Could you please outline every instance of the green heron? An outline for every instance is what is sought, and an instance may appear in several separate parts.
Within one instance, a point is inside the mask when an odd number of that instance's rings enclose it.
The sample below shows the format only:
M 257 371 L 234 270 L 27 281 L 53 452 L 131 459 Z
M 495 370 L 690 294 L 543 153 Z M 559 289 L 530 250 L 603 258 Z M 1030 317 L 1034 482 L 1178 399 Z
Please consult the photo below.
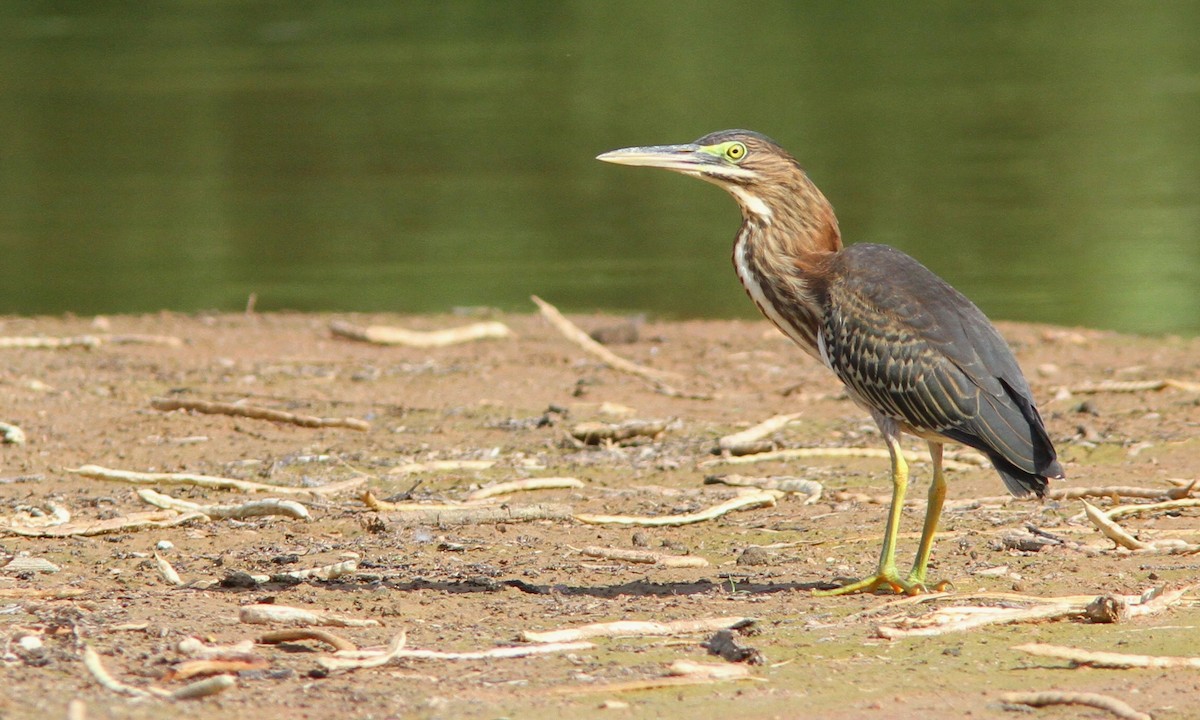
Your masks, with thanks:
M 851 398 L 870 413 L 886 442 L 891 460 L 892 496 L 877 573 L 824 594 L 884 591 L 914 594 L 926 591 L 927 566 L 946 490 L 942 464 L 943 443 L 954 441 L 986 454 L 1013 496 L 1044 495 L 1050 478 L 1063 478 L 1063 471 L 1018 363 L 998 331 L 970 300 L 911 257 L 889 246 L 860 243 L 843 248 L 834 209 L 793 157 L 767 137 L 742 129 L 712 133 L 690 144 L 624 148 L 599 155 L 597 159 L 618 164 L 664 168 L 709 181 L 733 195 L 744 217 L 733 246 L 733 263 L 740 281 L 760 311 L 801 349 L 832 370 L 845 385 Z M 934 470 L 921 537 L 911 573 L 901 578 L 895 565 L 895 549 L 909 472 L 898 440 L 903 431 L 927 441 Z

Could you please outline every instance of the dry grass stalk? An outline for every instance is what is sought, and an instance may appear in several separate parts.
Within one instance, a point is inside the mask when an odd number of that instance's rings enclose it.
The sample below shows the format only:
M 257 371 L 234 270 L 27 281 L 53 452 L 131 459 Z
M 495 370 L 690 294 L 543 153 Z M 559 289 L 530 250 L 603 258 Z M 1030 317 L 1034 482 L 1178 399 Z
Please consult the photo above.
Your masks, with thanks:
M 421 463 L 409 463 L 393 468 L 386 474 L 392 476 L 428 472 L 478 471 L 485 470 L 494 466 L 497 461 L 489 460 L 445 460 L 441 461 L 432 461 Z
M 522 631 L 519 635 L 519 639 L 524 642 L 543 643 L 572 642 L 597 637 L 634 636 L 646 637 L 673 636 L 712 632 L 717 630 L 742 628 L 755 622 L 752 618 L 740 617 L 713 617 L 709 618 L 680 620 L 668 622 L 638 621 L 618 621 L 590 624 L 573 628 L 549 631 Z
M 793 421 L 801 417 L 802 413 L 796 413 L 776 415 L 745 430 L 722 437 L 718 441 L 718 448 L 723 452 L 727 452 L 733 455 L 742 455 L 747 454 L 744 450 L 757 447 L 760 441 L 785 427 Z
M 1109 515 L 1084 501 L 1085 512 L 1087 516 L 1105 536 L 1114 541 L 1118 545 L 1133 550 L 1147 549 L 1149 545 L 1135 538 L 1127 532 L 1118 524 L 1110 519 Z
M 239 607 L 239 621 L 248 624 L 277 624 L 291 626 L 313 626 L 358 627 L 379 626 L 379 621 L 372 619 L 358 619 L 321 611 L 314 611 L 295 607 L 269 604 L 253 604 Z
M 788 476 L 756 477 L 731 474 L 730 475 L 712 476 L 705 478 L 705 484 L 721 484 L 738 487 L 748 487 L 794 494 L 801 494 L 807 496 L 803 504 L 807 505 L 815 503 L 820 500 L 824 489 L 820 482 Z
M 590 422 L 580 423 L 571 428 L 569 432 L 573 438 L 587 445 L 598 445 L 605 442 L 612 442 L 617 443 L 639 437 L 648 437 L 654 440 L 660 439 L 674 421 L 673 420 L 631 420 L 615 424 L 596 422 Z
M 0 422 L 0 443 L 19 445 L 25 444 L 26 440 L 26 436 L 23 430 L 17 425 L 4 422 Z
M 1048 657 L 1070 661 L 1073 666 L 1085 666 L 1108 669 L 1157 668 L 1155 669 L 1178 668 L 1187 668 L 1200 669 L 1200 657 L 1155 656 L 1098 651 L 1092 651 L 1071 647 L 1040 643 L 1029 643 L 1012 647 L 1012 649 L 1041 657 Z
M 569 489 L 585 487 L 585 483 L 576 478 L 563 477 L 547 478 L 533 478 L 500 483 L 474 491 L 467 496 L 467 501 L 476 502 L 489 499 L 497 496 L 526 491 L 549 489 Z
M 202 513 L 212 519 L 243 519 L 251 517 L 270 516 L 278 515 L 295 519 L 308 519 L 310 514 L 306 507 L 293 500 L 267 499 L 251 501 L 237 505 L 204 505 L 172 497 L 144 487 L 136 492 L 144 501 L 157 507 L 185 512 L 197 512 Z
M 371 428 L 368 422 L 355 418 L 324 418 L 299 414 L 244 404 L 168 398 L 153 398 L 150 406 L 162 411 L 187 410 L 207 414 L 218 414 L 291 424 L 311 428 L 342 427 L 360 431 L 367 431 Z
M 704 557 L 670 555 L 647 551 L 589 546 L 581 549 L 581 553 L 586 556 L 642 564 L 649 564 L 667 567 L 706 567 L 710 564 Z
M 153 556 L 155 561 L 156 567 L 165 582 L 174 586 L 181 586 L 184 584 L 181 578 L 170 562 L 164 558 L 156 551 Z
M 1200 383 L 1171 379 L 1162 379 L 1160 380 L 1134 381 L 1118 381 L 1110 380 L 1083 384 L 1069 389 L 1070 393 L 1091 394 L 1106 392 L 1119 393 L 1126 393 L 1163 390 L 1169 387 L 1190 392 L 1200 392 Z
M 694 513 L 660 516 L 640 516 L 576 514 L 574 519 L 589 524 L 607 524 L 641 526 L 676 526 L 696 523 L 714 519 L 736 510 L 752 509 L 764 507 L 774 507 L 781 494 L 775 491 L 746 492 L 725 502 Z
M 530 298 L 538 306 L 542 316 L 567 339 L 588 353 L 596 357 L 613 369 L 654 381 L 661 381 L 682 378 L 678 374 L 643 366 L 620 357 L 592 339 L 589 335 L 566 318 L 553 306 L 535 295 Z
M 182 473 L 149 473 L 111 469 L 95 465 L 85 465 L 78 468 L 66 468 L 67 472 L 94 479 L 117 481 L 145 485 L 184 485 L 215 489 L 239 490 L 245 492 L 272 492 L 277 494 L 326 496 L 357 488 L 367 482 L 366 477 L 361 477 L 317 487 L 305 488 L 266 484 L 230 478 Z
M 150 528 L 166 528 L 178 526 L 196 520 L 204 520 L 208 517 L 200 513 L 180 513 L 172 511 L 154 511 L 156 512 L 132 513 L 119 517 L 94 521 L 79 521 L 47 528 L 26 528 L 0 525 L 0 532 L 28 537 L 54 538 L 91 536 Z
M 505 324 L 496 321 L 480 322 L 460 327 L 428 331 L 422 331 L 382 325 L 358 326 L 342 321 L 334 321 L 330 323 L 330 331 L 336 336 L 379 345 L 398 345 L 423 349 L 443 347 L 451 345 L 485 339 L 494 339 L 510 337 L 513 333 Z
M 357 650 L 357 646 L 352 642 L 333 633 L 315 628 L 296 628 L 271 631 L 264 634 L 257 639 L 260 644 L 275 644 L 305 640 L 316 640 L 327 644 L 336 651 L 350 651 Z

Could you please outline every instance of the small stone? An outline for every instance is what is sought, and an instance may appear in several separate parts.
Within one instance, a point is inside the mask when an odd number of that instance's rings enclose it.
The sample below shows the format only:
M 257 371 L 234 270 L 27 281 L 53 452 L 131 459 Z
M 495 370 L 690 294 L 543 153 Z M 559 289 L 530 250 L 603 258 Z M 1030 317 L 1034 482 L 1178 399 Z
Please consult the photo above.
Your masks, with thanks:
M 738 557 L 736 561 L 737 565 L 770 565 L 774 563 L 775 559 L 775 554 L 761 547 L 755 546 L 749 546 Z

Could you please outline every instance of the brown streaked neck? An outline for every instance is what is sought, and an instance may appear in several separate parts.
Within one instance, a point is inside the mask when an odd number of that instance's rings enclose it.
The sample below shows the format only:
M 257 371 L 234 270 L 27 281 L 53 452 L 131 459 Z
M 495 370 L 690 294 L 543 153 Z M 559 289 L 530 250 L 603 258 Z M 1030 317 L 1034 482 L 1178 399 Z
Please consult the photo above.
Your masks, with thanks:
M 758 247 L 759 252 L 767 254 L 777 260 L 790 260 L 802 270 L 809 269 L 826 257 L 843 249 L 837 219 L 831 204 L 797 164 L 787 181 L 772 185 L 731 185 L 726 188 L 739 204 L 745 223 L 750 226 L 747 239 Z

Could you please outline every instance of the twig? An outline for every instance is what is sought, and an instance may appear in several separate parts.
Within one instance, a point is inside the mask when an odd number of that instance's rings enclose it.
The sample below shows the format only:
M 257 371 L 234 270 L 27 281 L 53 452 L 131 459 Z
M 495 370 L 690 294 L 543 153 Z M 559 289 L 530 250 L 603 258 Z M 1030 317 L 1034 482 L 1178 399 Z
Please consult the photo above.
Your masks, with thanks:
M 19 336 L 0 337 L 0 349 L 58 349 L 74 347 L 96 348 L 102 343 L 101 338 L 95 335 L 82 335 L 73 337 Z
M 659 439 L 675 420 L 669 420 L 631 420 L 615 424 L 595 422 L 586 422 L 575 425 L 570 431 L 571 436 L 583 443 L 589 445 L 597 445 L 603 442 L 619 442 L 637 437 L 649 437 L 655 440 Z
M 517 492 L 548 489 L 582 488 L 586 485 L 577 478 L 566 477 L 558 478 L 545 477 L 547 478 L 533 478 L 500 483 L 474 491 L 467 496 L 467 501 L 476 502 L 489 499 L 498 496 Z
M 357 650 L 357 646 L 352 642 L 328 631 L 315 628 L 296 628 L 271 631 L 266 633 L 259 637 L 258 642 L 262 644 L 275 644 L 305 640 L 316 640 L 330 645 L 336 651 L 348 651 Z
M 1110 519 L 1136 514 L 1153 513 L 1200 506 L 1200 498 L 1183 498 L 1157 503 L 1121 506 L 1110 509 L 1104 514 Z
M 84 665 L 100 685 L 111 691 L 136 698 L 145 699 L 164 696 L 164 691 L 153 692 L 118 681 L 105 669 L 98 653 L 89 645 L 84 645 L 82 656 Z
M 582 554 L 591 557 L 624 561 L 632 563 L 657 565 L 667 567 L 706 567 L 710 564 L 705 558 L 697 556 L 684 556 L 670 555 L 648 551 L 588 546 L 579 550 Z
M 428 472 L 449 472 L 467 470 L 485 470 L 494 466 L 497 462 L 493 460 L 445 460 L 441 461 L 432 461 L 421 463 L 409 463 L 390 469 L 386 475 L 392 476 Z
M 406 648 L 406 635 L 402 632 L 396 636 L 385 650 L 340 651 L 318 659 L 318 664 L 332 672 L 383 666 L 400 659 L 455 660 L 474 660 L 519 658 L 534 655 L 590 649 L 595 646 L 588 642 L 552 643 L 522 646 L 503 646 L 480 651 L 450 652 Z
M 738 487 L 753 487 L 758 489 L 806 495 L 803 505 L 807 505 L 815 503 L 820 500 L 823 492 L 823 486 L 816 481 L 788 476 L 756 477 L 732 474 L 709 476 L 705 478 L 704 484 L 721 484 Z
M 11 518 L 11 523 L 15 526 L 27 528 L 59 526 L 70 522 L 72 515 L 68 509 L 56 503 L 47 502 L 46 506 L 51 512 L 44 514 L 35 514 L 31 511 L 24 511 L 14 514 Z
M 1040 643 L 1029 643 L 1012 647 L 1012 649 L 1041 657 L 1048 657 L 1070 661 L 1073 666 L 1086 666 L 1108 669 L 1156 668 L 1157 669 L 1186 667 L 1187 668 L 1200 668 L 1200 657 L 1157 656 L 1085 650 L 1071 647 Z
M 222 674 L 191 683 L 170 693 L 169 698 L 173 700 L 182 700 L 197 699 L 220 693 L 236 685 L 236 679 L 233 675 Z
M 544 643 L 569 642 L 597 637 L 631 636 L 650 637 L 685 635 L 710 632 L 725 629 L 746 627 L 754 622 L 753 618 L 741 617 L 712 617 L 708 618 L 662 622 L 640 621 L 618 621 L 590 624 L 572 628 L 549 631 L 522 631 L 519 635 L 519 639 L 524 642 Z
M 674 661 L 668 669 L 668 674 L 677 677 L 699 678 L 714 681 L 751 679 L 751 672 L 749 666 L 742 664 L 720 663 L 701 663 L 683 659 Z
M 790 423 L 800 417 L 803 413 L 796 413 L 776 415 L 745 430 L 722 437 L 718 441 L 718 448 L 733 455 L 743 455 L 759 451 L 759 441 L 785 427 Z
M 1069 388 L 1069 393 L 1090 394 L 1106 392 L 1125 393 L 1162 390 L 1169 387 L 1192 392 L 1200 392 L 1200 383 L 1171 379 L 1162 379 L 1158 380 L 1134 381 L 1116 381 L 1110 380 L 1084 384 Z
M 1192 491 L 1192 487 L 1178 487 L 1162 489 L 1128 486 L 1109 486 L 1093 488 L 1067 488 L 1050 490 L 1046 495 L 1048 499 L 1061 500 L 1079 499 L 1091 497 L 1102 498 L 1146 498 L 1150 499 L 1163 498 L 1176 499 L 1187 498 Z M 1196 504 L 1200 504 L 1199 498 Z
M 643 680 L 593 684 L 553 688 L 548 692 L 554 695 L 617 694 L 674 687 L 708 684 L 727 681 L 766 681 L 766 679 L 752 675 L 746 665 L 698 663 L 686 660 L 677 660 L 669 667 L 665 676 Z
M 565 317 L 551 304 L 534 295 L 530 298 L 539 308 L 542 315 L 567 339 L 614 369 L 654 381 L 659 381 L 682 378 L 677 374 L 636 364 L 617 355 L 598 343 Z
M 133 344 L 172 347 L 182 347 L 184 344 L 183 340 L 177 337 L 153 334 L 125 333 L 127 334 L 109 334 L 97 336 L 101 341 L 119 345 L 129 345 Z
M 1083 500 L 1085 512 L 1087 516 L 1105 536 L 1112 540 L 1120 546 L 1133 550 L 1139 550 L 1149 548 L 1148 544 L 1136 539 L 1110 518 L 1110 516 Z
M 168 398 L 152 398 L 151 406 L 160 411 L 188 410 L 206 414 L 219 414 L 285 423 L 311 428 L 342 427 L 360 431 L 369 431 L 370 423 L 357 418 L 324 418 L 299 414 L 244 404 Z
M 60 567 L 42 557 L 33 557 L 26 555 L 19 555 L 11 558 L 6 564 L 0 566 L 7 573 L 23 573 L 27 574 L 40 573 L 52 574 L 62 571 Z
M 1010 624 L 1069 618 L 1079 618 L 1095 622 L 1111 622 L 1137 615 L 1151 615 L 1163 611 L 1178 601 L 1191 587 L 1187 586 L 1176 590 L 1160 592 L 1156 589 L 1136 596 L 1127 595 L 1075 596 L 1044 598 L 1007 594 L 1000 596 L 989 593 L 987 597 L 1001 597 L 1008 600 L 1039 603 L 1032 607 L 957 606 L 942 608 L 919 617 L 902 619 L 897 625 L 877 627 L 877 634 L 888 639 L 904 637 L 937 635 L 996 624 Z
M 639 516 L 576 514 L 574 519 L 589 524 L 608 524 L 642 526 L 676 526 L 697 523 L 717 518 L 735 510 L 774 507 L 780 495 L 775 490 L 745 493 L 727 501 L 698 512 L 674 515 L 658 516 Z
M 278 515 L 298 519 L 308 519 L 310 514 L 307 508 L 294 500 L 268 499 L 257 500 L 235 505 L 204 505 L 175 498 L 144 487 L 136 492 L 145 502 L 161 508 L 187 512 L 199 512 L 213 519 L 242 519 L 254 517 Z
M 25 528 L 0 525 L 0 532 L 29 537 L 56 538 L 82 536 L 91 536 L 147 528 L 166 528 L 178 526 L 196 520 L 208 519 L 201 513 L 179 513 L 171 511 L 156 511 L 143 513 L 132 513 L 125 516 L 95 521 L 81 521 L 45 528 Z
M 356 627 L 379 626 L 379 621 L 372 619 L 358 619 L 320 611 L 313 611 L 295 607 L 270 604 L 254 604 L 243 606 L 239 610 L 239 621 L 248 624 L 279 624 L 293 626 L 304 626 L 319 625 L 339 627 Z
M 1000 700 L 1007 703 L 1040 707 L 1051 705 L 1083 705 L 1107 711 L 1124 720 L 1153 720 L 1150 715 L 1136 710 L 1122 701 L 1108 696 L 1092 693 L 1052 691 L 1043 692 L 1003 693 Z
M 403 522 L 440 524 L 477 524 L 500 523 L 540 520 L 560 520 L 572 517 L 572 510 L 569 506 L 556 504 L 509 505 L 489 506 L 454 504 L 391 503 L 378 499 L 367 490 L 359 497 L 373 511 L 395 513 L 391 518 Z
M 164 581 L 173 586 L 181 586 L 184 584 L 181 578 L 169 561 L 164 558 L 156 551 L 153 556 L 157 568 Z
M 720 464 L 743 464 L 760 462 L 815 458 L 834 458 L 853 457 L 889 459 L 888 450 L 881 448 L 792 448 L 737 456 L 724 456 L 700 462 L 699 467 L 705 467 Z M 976 469 L 981 466 L 979 463 L 945 459 L 943 463 L 944 468 L 953 470 Z M 927 461 L 926 459 L 909 453 L 904 454 L 910 464 Z
M 336 320 L 330 323 L 330 330 L 336 336 L 381 345 L 400 345 L 424 349 L 440 347 L 483 339 L 503 338 L 512 336 L 511 330 L 501 322 L 481 322 L 455 328 L 427 331 L 412 330 L 403 328 L 377 325 L 363 327 Z
M 192 659 L 258 659 L 254 652 L 254 642 L 248 639 L 231 645 L 211 645 L 193 636 L 182 638 L 176 645 L 176 649 L 182 654 Z
M 25 444 L 26 438 L 24 431 L 17 425 L 4 422 L 0 422 L 0 443 L 19 445 Z
M 255 656 L 241 657 L 187 660 L 169 669 L 162 679 L 166 681 L 176 681 L 185 680 L 198 676 L 212 676 L 256 670 L 262 670 L 270 667 L 270 663 L 266 659 Z
M 325 496 L 357 488 L 368 481 L 365 477 L 354 478 L 349 480 L 308 488 L 266 484 L 230 478 L 182 473 L 151 473 L 117 470 L 94 465 L 86 465 L 78 468 L 66 468 L 67 472 L 95 479 L 118 481 L 145 485 L 149 484 L 162 485 L 187 485 L 212 489 L 231 489 L 246 492 L 271 492 L 280 494 Z

